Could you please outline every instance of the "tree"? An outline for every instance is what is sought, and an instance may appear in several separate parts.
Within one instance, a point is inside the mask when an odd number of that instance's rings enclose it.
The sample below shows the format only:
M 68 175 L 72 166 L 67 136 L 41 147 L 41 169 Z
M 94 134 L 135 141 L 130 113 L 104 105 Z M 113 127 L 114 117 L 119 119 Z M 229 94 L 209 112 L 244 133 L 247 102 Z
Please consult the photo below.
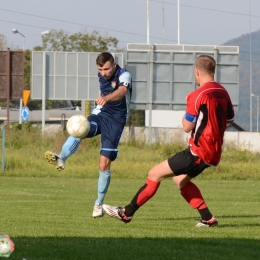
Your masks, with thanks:
M 30 89 L 30 81 L 31 65 L 31 52 L 30 50 L 26 50 L 24 53 L 24 89 Z
M 55 51 L 78 52 L 96 52 L 111 51 L 117 48 L 118 41 L 116 37 L 111 37 L 106 33 L 102 35 L 97 31 L 93 30 L 90 34 L 86 31 L 77 33 L 70 35 L 65 32 L 66 31 L 61 30 L 57 31 L 52 29 L 50 33 L 42 36 L 43 45 L 35 48 L 36 50 Z
M 5 49 L 6 49 L 7 43 L 7 41 L 5 35 L 1 34 L 0 35 L 0 51 L 1 51 Z
M 134 133 L 134 127 L 137 126 L 144 126 L 145 124 L 145 110 L 131 110 L 130 113 L 130 115 L 126 123 L 126 126 L 128 126 L 130 130 L 130 135 L 132 136 L 136 135 Z
M 117 47 L 118 41 L 116 37 L 110 37 L 106 32 L 102 35 L 96 31 L 92 31 L 90 34 L 86 31 L 77 33 L 70 35 L 62 30 L 57 31 L 52 29 L 49 34 L 42 35 L 42 46 L 38 46 L 34 47 L 33 51 L 55 51 L 78 52 L 93 52 L 114 51 L 118 51 Z M 30 89 L 30 82 L 31 60 L 31 51 L 27 50 L 25 53 L 25 72 L 24 83 L 25 89 Z M 47 100 L 46 103 L 46 108 L 49 109 L 53 108 L 57 108 L 61 106 L 66 107 L 66 101 L 61 101 Z M 41 101 L 37 100 L 33 100 L 28 103 L 29 108 L 32 110 L 37 109 L 41 109 Z M 81 105 L 81 101 L 73 101 L 74 105 Z

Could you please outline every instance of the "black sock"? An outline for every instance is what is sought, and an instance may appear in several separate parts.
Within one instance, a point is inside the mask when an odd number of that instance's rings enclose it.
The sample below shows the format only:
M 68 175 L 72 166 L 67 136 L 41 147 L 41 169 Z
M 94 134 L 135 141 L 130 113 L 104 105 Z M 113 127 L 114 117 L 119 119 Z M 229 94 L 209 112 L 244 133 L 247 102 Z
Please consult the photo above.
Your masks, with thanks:
M 202 221 L 203 220 L 207 220 L 206 221 L 211 219 L 212 217 L 212 215 L 208 208 L 203 208 L 205 209 L 198 210 L 201 216 Z
M 138 209 L 139 208 L 136 204 L 136 206 L 133 206 L 131 203 L 124 207 L 125 209 L 124 214 L 125 212 L 125 215 L 129 217 L 134 215 L 134 214 Z

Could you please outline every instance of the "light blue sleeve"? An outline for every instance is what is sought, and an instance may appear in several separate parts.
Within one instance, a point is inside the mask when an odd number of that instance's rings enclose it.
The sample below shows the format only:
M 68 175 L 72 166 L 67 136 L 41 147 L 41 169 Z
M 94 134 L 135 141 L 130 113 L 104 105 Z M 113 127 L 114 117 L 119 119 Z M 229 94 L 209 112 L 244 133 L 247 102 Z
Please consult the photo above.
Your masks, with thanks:
M 122 83 L 126 82 L 130 84 L 131 84 L 131 74 L 127 71 L 123 73 L 119 76 L 119 82 Z M 120 85 L 122 85 L 121 83 Z

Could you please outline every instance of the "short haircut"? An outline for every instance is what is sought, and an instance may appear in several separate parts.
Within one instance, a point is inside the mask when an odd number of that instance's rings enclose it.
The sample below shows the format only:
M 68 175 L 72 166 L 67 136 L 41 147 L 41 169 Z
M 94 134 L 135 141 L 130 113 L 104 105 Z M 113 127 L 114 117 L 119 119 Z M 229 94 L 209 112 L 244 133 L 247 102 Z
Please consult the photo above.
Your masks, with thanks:
M 104 64 L 109 61 L 112 63 L 114 63 L 114 58 L 112 54 L 108 52 L 103 52 L 99 54 L 96 59 L 96 64 L 99 66 L 103 67 Z
M 212 76 L 215 74 L 216 61 L 211 56 L 205 55 L 200 55 L 196 60 L 195 65 L 196 69 L 203 71 Z

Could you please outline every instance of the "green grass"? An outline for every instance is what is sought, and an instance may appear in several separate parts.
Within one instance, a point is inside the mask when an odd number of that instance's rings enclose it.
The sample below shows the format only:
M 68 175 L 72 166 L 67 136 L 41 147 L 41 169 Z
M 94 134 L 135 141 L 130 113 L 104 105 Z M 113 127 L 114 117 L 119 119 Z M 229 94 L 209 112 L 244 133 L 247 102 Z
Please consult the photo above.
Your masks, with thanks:
M 46 163 L 44 157 L 45 151 L 49 150 L 59 153 L 63 144 L 67 137 L 66 132 L 61 132 L 53 136 L 42 136 L 40 129 L 23 124 L 22 129 L 12 128 L 6 138 L 5 153 L 5 170 L 1 174 L 2 176 L 27 177 L 59 177 L 96 178 L 98 174 L 99 151 L 100 145 L 100 138 L 84 139 L 76 154 L 70 157 L 66 164 L 66 171 L 62 172 L 55 171 L 52 166 Z M 111 167 L 113 178 L 144 179 L 151 168 L 158 163 L 172 156 L 178 152 L 186 148 L 188 144 L 178 143 L 161 144 L 157 143 L 150 146 L 142 142 L 129 138 L 128 142 L 119 144 L 119 156 L 117 160 L 113 162 Z M 220 164 L 216 167 L 211 167 L 207 169 L 198 177 L 199 179 L 226 180 L 260 180 L 260 176 L 259 172 L 260 166 L 260 153 L 254 153 L 249 151 L 237 149 L 230 145 L 225 147 L 224 144 L 224 150 Z
M 221 163 L 216 167 L 210 167 L 195 179 L 203 194 L 210 209 L 218 218 L 220 223 L 217 228 L 194 228 L 199 216 L 184 200 L 170 179 L 164 180 L 155 197 L 153 198 L 137 212 L 132 222 L 127 225 L 106 216 L 99 219 L 92 219 L 93 202 L 96 200 L 100 137 L 84 140 L 77 153 L 68 160 L 65 171 L 60 172 L 55 170 L 54 166 L 45 162 L 44 155 L 46 150 L 59 152 L 67 136 L 65 131 L 53 136 L 43 136 L 37 127 L 32 127 L 26 123 L 12 128 L 6 137 L 5 152 L 5 169 L 0 175 L 1 206 L 0 215 L 0 234 L 8 233 L 17 247 L 9 259 L 43 260 L 104 259 L 130 259 L 176 259 L 235 260 L 260 259 L 260 210 L 260 177 L 259 172 L 260 166 L 259 153 L 254 153 L 225 145 Z M 119 143 L 119 158 L 111 164 L 112 180 L 105 202 L 109 204 L 122 205 L 129 203 L 135 193 L 144 183 L 148 172 L 151 167 L 187 147 L 187 144 L 177 143 L 148 145 L 130 138 L 127 143 Z
M 156 195 L 137 212 L 131 223 L 125 224 L 107 216 L 97 219 L 92 219 L 92 209 L 97 190 L 97 178 L 29 177 L 10 177 L 0 176 L 1 190 L 0 233 L 8 233 L 15 244 L 15 250 L 9 259 L 30 260 L 41 259 L 45 260 L 100 259 L 156 259 L 188 259 L 235 260 L 260 259 L 260 217 L 259 213 L 260 181 L 222 180 L 204 180 L 198 179 L 194 181 L 200 188 L 210 209 L 219 218 L 219 226 L 215 228 L 194 228 L 199 216 L 196 210 L 191 209 L 179 193 L 170 179 L 164 180 Z M 107 204 L 126 205 L 146 179 L 119 179 L 113 178 L 106 199 Z

